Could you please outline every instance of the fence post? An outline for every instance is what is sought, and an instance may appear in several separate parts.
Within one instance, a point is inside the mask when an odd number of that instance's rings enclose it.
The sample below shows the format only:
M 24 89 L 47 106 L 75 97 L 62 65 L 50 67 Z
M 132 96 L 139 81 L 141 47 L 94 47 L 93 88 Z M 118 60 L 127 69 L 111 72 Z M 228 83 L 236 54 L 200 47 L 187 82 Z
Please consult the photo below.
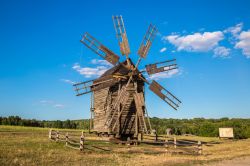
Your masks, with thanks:
M 84 136 L 82 131 L 82 134 L 80 138 L 80 151 L 83 151 L 84 147 Z
M 66 147 L 68 144 L 68 140 L 69 142 L 68 138 L 69 140 L 68 135 L 68 131 L 65 136 L 66 143 Z
M 202 153 L 202 145 L 201 141 L 198 141 L 198 154 L 201 155 Z
M 56 142 L 59 141 L 59 131 L 57 129 L 56 134 Z
M 155 142 L 159 141 L 158 140 L 158 136 L 156 132 L 155 134 Z
M 52 129 L 50 129 L 49 132 L 49 139 L 52 139 L 52 134 L 51 136 L 52 132 Z
M 127 144 L 129 147 L 131 142 L 130 141 L 130 137 L 127 137 Z
M 168 152 L 168 139 L 166 137 L 165 141 L 165 145 L 164 143 L 166 150 L 164 151 Z
M 177 144 L 176 137 L 174 137 L 174 148 L 176 149 L 177 148 Z

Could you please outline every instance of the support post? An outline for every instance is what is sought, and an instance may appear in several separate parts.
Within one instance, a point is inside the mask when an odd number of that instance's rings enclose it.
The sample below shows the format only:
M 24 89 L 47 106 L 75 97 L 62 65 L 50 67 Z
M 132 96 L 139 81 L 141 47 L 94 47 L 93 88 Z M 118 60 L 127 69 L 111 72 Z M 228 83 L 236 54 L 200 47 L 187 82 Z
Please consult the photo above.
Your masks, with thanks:
M 127 137 L 127 144 L 129 147 L 131 142 L 130 141 L 130 137 Z
M 59 140 L 59 131 L 56 131 L 56 142 L 60 141 Z
M 49 139 L 52 139 L 52 129 L 50 129 L 49 132 Z
M 138 114 L 136 110 L 135 117 L 135 137 L 138 138 Z
M 168 152 L 168 139 L 166 137 L 165 142 L 164 146 L 165 144 L 165 148 L 166 150 L 164 151 Z
M 176 150 L 177 146 L 177 141 L 175 136 L 174 138 L 174 147 Z
M 84 136 L 82 131 L 82 134 L 80 138 L 80 151 L 83 151 L 84 149 Z
M 198 141 L 198 154 L 201 155 L 202 153 L 202 145 L 201 141 Z
M 117 129 L 118 136 L 120 139 L 120 132 L 121 134 L 120 130 L 121 126 L 120 127 L 120 122 L 121 116 L 118 115 L 121 113 L 121 105 L 119 102 L 118 109 L 118 114 L 117 119 L 118 117 L 117 122 L 118 120 L 117 124 L 118 122 L 117 127 L 118 131 Z M 118 86 L 119 90 L 118 88 L 118 95 L 120 93 L 121 89 L 121 83 L 119 83 L 119 88 Z
M 150 133 L 152 133 L 152 129 L 149 116 L 147 110 L 145 106 L 145 110 L 148 122 L 149 126 Z
M 159 141 L 158 140 L 158 135 L 156 129 L 155 131 L 155 142 Z
M 69 139 L 68 136 L 68 131 L 65 136 L 66 144 L 67 147 Z
M 89 132 L 90 134 L 93 127 L 93 117 L 94 105 L 93 107 L 94 103 L 93 99 L 94 101 L 93 93 L 95 92 L 92 92 L 91 95 L 91 100 L 90 113 L 89 126 Z

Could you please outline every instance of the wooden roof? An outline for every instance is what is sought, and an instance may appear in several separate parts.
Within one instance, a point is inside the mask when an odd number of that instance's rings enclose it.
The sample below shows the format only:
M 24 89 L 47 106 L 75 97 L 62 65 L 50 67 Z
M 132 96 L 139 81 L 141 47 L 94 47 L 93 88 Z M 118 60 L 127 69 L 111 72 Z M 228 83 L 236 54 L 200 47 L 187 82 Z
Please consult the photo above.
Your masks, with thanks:
M 128 74 L 130 69 L 128 65 L 127 66 L 127 62 L 125 59 L 125 61 L 120 63 L 108 70 L 97 79 L 93 82 L 96 83 L 110 79 L 114 76 L 112 75 L 116 75 L 127 76 Z M 130 58 L 129 57 L 130 64 L 133 66 L 135 66 L 133 62 L 132 62 Z M 140 70 L 136 69 L 137 72 L 140 72 L 138 71 Z M 142 77 L 144 78 L 143 75 Z

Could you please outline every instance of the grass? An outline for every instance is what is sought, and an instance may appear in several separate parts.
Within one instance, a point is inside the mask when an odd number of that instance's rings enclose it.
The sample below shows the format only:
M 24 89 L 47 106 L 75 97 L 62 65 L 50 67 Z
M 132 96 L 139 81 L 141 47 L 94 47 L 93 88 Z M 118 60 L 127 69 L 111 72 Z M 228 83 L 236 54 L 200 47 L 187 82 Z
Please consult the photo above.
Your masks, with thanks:
M 127 146 L 104 143 L 86 142 L 86 147 L 93 150 L 86 150 L 83 152 L 65 147 L 64 142 L 53 142 L 48 139 L 48 129 L 31 127 L 9 126 L 0 126 L 0 165 L 76 165 L 143 165 L 187 165 L 202 164 L 217 161 L 236 158 L 246 156 L 250 156 L 250 139 L 242 140 L 228 140 L 222 141 L 217 138 L 213 138 L 190 136 L 178 136 L 176 140 L 181 139 L 199 140 L 212 143 L 203 146 L 203 155 L 199 156 L 191 155 L 175 154 L 165 153 L 165 149 L 160 146 L 143 145 L 126 147 Z M 104 151 L 91 147 L 94 145 L 106 148 L 112 151 Z M 86 139 L 90 138 L 96 140 L 100 138 L 88 135 L 87 134 Z M 69 132 L 79 133 L 79 137 L 82 130 L 71 130 Z M 62 131 L 68 131 L 70 130 L 59 130 Z M 219 144 L 211 144 L 216 142 Z

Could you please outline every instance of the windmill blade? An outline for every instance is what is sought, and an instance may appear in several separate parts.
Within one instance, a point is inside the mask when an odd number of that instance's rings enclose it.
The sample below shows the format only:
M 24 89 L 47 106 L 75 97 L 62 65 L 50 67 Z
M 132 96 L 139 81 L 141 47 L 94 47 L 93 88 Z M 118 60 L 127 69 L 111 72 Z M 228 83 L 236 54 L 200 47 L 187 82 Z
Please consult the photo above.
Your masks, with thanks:
M 76 95 L 76 96 L 80 96 L 84 94 L 90 93 L 91 92 L 100 90 L 111 86 L 115 84 L 118 80 L 112 77 L 113 76 L 109 76 L 104 79 L 103 78 L 101 79 L 92 80 L 83 82 L 77 83 L 73 85 L 75 87 Z
M 138 55 L 143 58 L 146 58 L 147 55 L 154 39 L 156 35 L 157 30 L 156 27 L 151 24 L 150 24 L 148 29 L 145 35 L 138 51 Z
M 146 65 L 146 70 L 149 76 L 150 75 L 155 74 L 160 72 L 169 71 L 175 69 L 177 69 L 178 68 L 176 63 L 176 59 L 172 59 L 174 60 L 170 60 L 156 63 L 152 64 Z
M 116 32 L 116 37 L 118 40 L 121 54 L 124 55 L 126 55 L 127 58 L 130 53 L 130 49 L 127 36 L 123 20 L 122 16 L 112 16 L 113 21 L 115 30 Z
M 177 109 L 181 103 L 182 102 L 178 99 L 171 93 L 163 87 L 160 84 L 153 80 L 154 81 L 150 84 L 149 89 L 152 91 L 163 100 L 169 104 L 170 106 L 176 110 L 177 110 Z
M 134 71 L 136 70 L 141 60 L 141 58 L 145 58 L 148 52 L 152 42 L 155 36 L 157 31 L 155 27 L 151 23 L 146 34 L 143 39 L 142 43 L 138 52 L 138 53 L 140 56 L 134 68 L 135 69 L 131 69 Z M 131 75 L 128 80 L 126 85 L 124 89 L 124 94 L 127 90 L 127 86 L 128 87 L 132 79 L 132 75 Z M 120 93 L 117 98 L 118 99 L 114 102 L 115 104 L 113 105 L 117 105 L 122 98 L 123 93 Z
M 108 61 L 110 63 L 114 65 L 119 61 L 119 56 L 114 53 L 106 47 L 103 45 L 97 40 L 88 33 L 85 33 L 83 37 L 83 38 L 79 41 L 85 45 L 97 54 Z

